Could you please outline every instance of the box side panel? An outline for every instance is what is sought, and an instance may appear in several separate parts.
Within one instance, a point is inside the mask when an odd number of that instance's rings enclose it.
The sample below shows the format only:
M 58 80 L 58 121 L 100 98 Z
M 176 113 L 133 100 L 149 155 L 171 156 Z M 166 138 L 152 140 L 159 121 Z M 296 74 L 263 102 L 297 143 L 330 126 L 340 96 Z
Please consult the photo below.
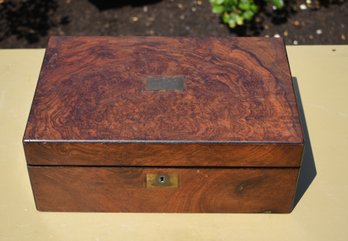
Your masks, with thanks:
M 301 160 L 303 148 L 303 144 L 200 144 L 125 144 L 103 143 L 37 143 L 25 143 L 24 146 L 26 155 L 27 163 L 31 165 L 77 165 L 100 166 L 170 166 L 174 167 L 185 166 L 218 166 L 222 167 L 226 166 L 233 167 L 299 167 Z
M 229 212 L 248 212 L 257 213 L 268 212 L 283 213 L 292 211 L 292 203 L 299 168 L 285 168 L 279 169 L 265 168 L 261 169 L 253 168 L 246 169 L 240 168 L 223 169 L 171 168 L 124 168 L 110 167 L 106 168 L 82 167 L 28 167 L 37 208 L 41 211 L 122 212 L 201 212 L 205 213 L 214 212 L 222 213 Z M 152 187 L 147 187 L 147 175 L 157 174 L 177 177 L 177 186 L 173 187 L 164 186 Z

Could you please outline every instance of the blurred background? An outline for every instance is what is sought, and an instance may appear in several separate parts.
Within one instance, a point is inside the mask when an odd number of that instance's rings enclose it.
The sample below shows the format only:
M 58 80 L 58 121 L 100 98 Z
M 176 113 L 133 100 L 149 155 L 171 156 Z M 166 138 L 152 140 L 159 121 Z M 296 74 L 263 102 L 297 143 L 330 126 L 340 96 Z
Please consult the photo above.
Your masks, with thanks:
M 109 35 L 113 36 L 136 35 L 193 36 L 256 36 L 283 37 L 287 45 L 330 44 L 347 44 L 348 5 L 346 0 L 291 0 L 287 1 L 279 0 L 127 0 L 35 0 L 0 0 L 0 48 L 42 48 L 46 47 L 48 36 L 53 35 Z

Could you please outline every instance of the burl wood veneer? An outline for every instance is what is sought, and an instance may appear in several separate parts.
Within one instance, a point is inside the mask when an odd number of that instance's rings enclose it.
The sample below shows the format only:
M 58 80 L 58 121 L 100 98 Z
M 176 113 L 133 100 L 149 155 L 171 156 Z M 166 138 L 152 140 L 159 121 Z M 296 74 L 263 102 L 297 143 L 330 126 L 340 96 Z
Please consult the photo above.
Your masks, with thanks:
M 38 210 L 47 211 L 100 211 L 185 212 L 287 212 L 291 210 L 304 145 L 300 121 L 283 40 L 268 38 L 200 38 L 138 37 L 50 37 L 23 140 L 29 172 Z M 180 183 L 177 187 L 167 187 L 147 188 L 146 183 L 146 173 L 159 174 L 175 173 Z

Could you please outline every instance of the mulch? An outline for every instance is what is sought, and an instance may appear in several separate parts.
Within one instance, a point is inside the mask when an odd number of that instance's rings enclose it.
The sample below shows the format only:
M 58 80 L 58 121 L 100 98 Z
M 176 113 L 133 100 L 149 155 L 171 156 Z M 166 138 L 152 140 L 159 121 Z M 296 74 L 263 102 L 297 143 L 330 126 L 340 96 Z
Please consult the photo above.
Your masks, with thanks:
M 115 36 L 138 35 L 181 36 L 252 36 L 283 37 L 286 44 L 291 45 L 348 44 L 348 34 L 347 30 L 348 20 L 348 1 L 340 0 L 333 1 L 327 0 L 296 0 L 286 2 L 286 6 L 283 10 L 274 12 L 269 6 L 262 6 L 262 12 L 251 22 L 246 26 L 231 30 L 220 21 L 219 17 L 211 12 L 209 0 L 132 0 L 53 0 L 49 1 L 35 0 L 19 0 L 21 1 L 0 0 L 0 48 L 41 48 L 46 47 L 48 36 L 53 35 L 108 35 Z

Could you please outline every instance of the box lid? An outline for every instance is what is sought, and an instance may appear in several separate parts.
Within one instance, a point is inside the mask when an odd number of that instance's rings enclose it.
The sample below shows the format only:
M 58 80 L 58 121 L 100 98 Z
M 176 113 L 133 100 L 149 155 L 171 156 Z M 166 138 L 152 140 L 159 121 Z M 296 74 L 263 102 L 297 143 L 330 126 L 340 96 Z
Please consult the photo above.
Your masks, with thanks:
M 132 37 L 51 37 L 48 45 L 24 136 L 24 143 L 28 164 L 103 165 L 194 166 L 198 165 L 219 166 L 299 166 L 303 147 L 302 132 L 285 49 L 282 39 L 262 38 L 206 38 Z

